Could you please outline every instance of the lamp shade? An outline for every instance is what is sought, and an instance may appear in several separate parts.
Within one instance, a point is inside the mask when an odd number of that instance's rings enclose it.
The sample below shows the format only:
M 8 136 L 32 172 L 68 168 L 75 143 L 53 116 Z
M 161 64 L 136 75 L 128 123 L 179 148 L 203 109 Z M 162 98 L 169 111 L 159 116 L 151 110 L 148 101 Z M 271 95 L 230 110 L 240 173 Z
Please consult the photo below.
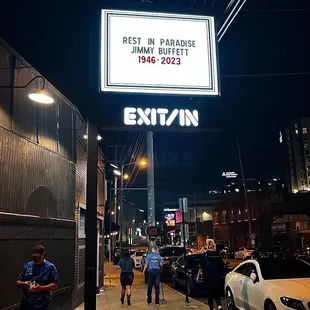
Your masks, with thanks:
M 54 99 L 47 94 L 44 90 L 36 90 L 28 95 L 29 98 L 34 101 L 39 103 L 46 104 L 50 104 L 54 103 Z

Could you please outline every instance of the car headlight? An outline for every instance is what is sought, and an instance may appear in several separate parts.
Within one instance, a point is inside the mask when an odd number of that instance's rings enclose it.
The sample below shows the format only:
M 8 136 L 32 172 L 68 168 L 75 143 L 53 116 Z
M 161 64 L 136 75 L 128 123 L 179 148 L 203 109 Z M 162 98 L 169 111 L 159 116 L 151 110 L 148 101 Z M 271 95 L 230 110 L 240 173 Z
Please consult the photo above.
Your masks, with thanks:
M 293 309 L 302 310 L 306 310 L 306 309 L 303 304 L 302 301 L 295 299 L 287 297 L 281 297 L 280 299 L 283 304 L 288 307 Z

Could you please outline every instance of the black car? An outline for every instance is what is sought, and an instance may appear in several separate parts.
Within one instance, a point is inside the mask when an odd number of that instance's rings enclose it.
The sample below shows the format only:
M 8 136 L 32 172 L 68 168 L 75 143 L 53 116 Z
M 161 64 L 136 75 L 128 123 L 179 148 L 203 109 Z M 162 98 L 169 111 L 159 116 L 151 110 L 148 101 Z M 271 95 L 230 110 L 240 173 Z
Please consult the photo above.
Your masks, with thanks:
M 186 255 L 187 265 L 187 275 L 185 271 L 185 259 L 184 255 L 178 258 L 178 260 L 172 264 L 171 273 L 172 271 L 172 284 L 174 288 L 181 287 L 185 289 L 186 277 L 187 277 L 188 283 L 187 289 L 189 296 L 192 296 L 200 294 L 206 294 L 207 290 L 204 281 L 204 276 L 202 272 L 197 282 L 197 276 L 199 269 L 209 262 L 207 260 L 218 260 L 222 268 L 221 275 L 222 273 L 223 290 L 222 295 L 224 298 L 224 283 L 226 274 L 232 270 L 224 262 L 221 257 L 217 255 L 211 257 L 204 254 Z
M 307 262 L 310 263 L 310 247 L 308 246 L 304 246 L 295 253 L 294 252 L 294 257 L 296 258 Z
M 267 258 L 282 258 L 286 256 L 284 252 L 281 248 L 272 248 L 268 249 L 258 249 L 254 251 L 253 252 L 250 258 L 249 256 L 248 259 L 252 259 Z
M 240 249 L 236 248 L 233 248 L 231 247 L 227 249 L 226 256 L 227 259 L 235 259 L 235 253 Z
M 223 258 L 230 259 L 234 259 L 235 257 L 235 253 L 240 249 L 236 248 L 229 247 L 225 247 L 219 250 L 220 257 L 221 256 Z M 217 249 L 218 251 L 218 247 L 217 245 Z
M 172 263 L 176 261 L 180 256 L 185 254 L 186 252 L 183 247 L 177 246 L 167 246 L 160 249 L 159 254 L 162 257 L 163 261 L 163 265 L 161 277 L 161 280 L 164 281 L 171 278 L 171 271 Z

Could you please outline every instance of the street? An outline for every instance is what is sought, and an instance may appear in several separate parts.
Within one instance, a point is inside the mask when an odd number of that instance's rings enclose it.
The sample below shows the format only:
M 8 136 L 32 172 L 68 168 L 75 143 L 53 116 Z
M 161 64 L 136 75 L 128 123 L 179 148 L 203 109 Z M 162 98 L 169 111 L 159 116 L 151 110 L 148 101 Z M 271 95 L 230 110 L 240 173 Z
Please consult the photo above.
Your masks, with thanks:
M 105 268 L 106 276 L 104 279 L 104 285 L 107 287 L 115 287 L 120 286 L 119 279 L 119 275 L 120 273 L 116 266 L 115 266 L 108 262 L 105 262 Z M 134 270 L 134 276 L 135 274 L 134 282 L 133 286 L 141 286 L 145 285 L 144 281 L 144 277 L 143 273 L 139 270 Z M 201 297 L 197 297 L 191 298 L 197 301 L 206 305 L 208 305 L 208 302 L 206 297 L 202 296 Z M 237 260 L 226 260 L 226 259 L 223 261 L 229 261 L 231 267 L 235 268 L 241 261 Z M 167 282 L 163 284 L 163 289 L 165 293 L 165 285 L 172 289 L 172 285 L 171 282 Z M 226 300 L 222 300 L 222 306 L 224 310 L 226 310 L 227 309 Z M 181 289 L 175 290 L 180 294 L 184 295 L 184 302 L 185 300 L 185 294 L 183 290 Z M 169 303 L 169 300 L 167 300 L 167 303 Z M 146 285 L 145 288 L 146 290 Z
M 229 262 L 229 266 L 233 268 L 237 267 L 242 261 L 240 260 L 228 259 L 224 259 L 225 262 Z M 194 299 L 207 305 L 208 305 L 208 301 L 206 297 L 204 296 L 200 296 L 202 297 L 193 297 L 193 299 Z M 222 301 L 222 308 L 226 310 L 227 308 L 226 300 L 224 298 Z M 177 289 L 177 291 L 183 294 L 185 299 L 185 295 L 184 290 L 180 289 Z M 172 288 L 172 283 L 170 282 L 165 283 L 165 284 Z M 215 306 L 216 308 L 216 303 Z

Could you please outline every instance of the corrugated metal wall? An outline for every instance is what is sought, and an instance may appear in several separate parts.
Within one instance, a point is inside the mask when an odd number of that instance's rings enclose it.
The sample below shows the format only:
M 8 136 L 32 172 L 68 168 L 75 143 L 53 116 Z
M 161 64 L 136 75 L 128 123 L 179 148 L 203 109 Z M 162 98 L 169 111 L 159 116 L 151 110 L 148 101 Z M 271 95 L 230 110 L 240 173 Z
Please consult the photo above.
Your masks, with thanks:
M 11 114 L 10 109 L 11 104 L 10 103 L 10 94 L 11 90 L 8 88 L 0 88 L 0 124 L 5 127 L 9 129 L 11 128 L 11 124 L 10 115 Z M 0 68 L 4 68 L 1 70 L 0 79 L 0 85 L 9 85 L 10 83 L 10 57 L 6 50 L 0 46 Z
M 49 251 L 57 251 L 52 255 L 55 260 L 61 273 L 74 262 L 74 274 L 60 274 L 61 279 L 64 275 L 69 291 L 66 291 L 68 302 L 76 306 L 84 301 L 84 281 L 85 239 L 78 239 L 78 203 L 86 204 L 86 148 L 84 136 L 86 132 L 85 123 L 78 111 L 70 102 L 51 85 L 47 82 L 46 87 L 56 102 L 51 105 L 42 105 L 34 103 L 28 98 L 28 94 L 37 88 L 41 80 L 36 80 L 25 88 L 0 88 L 0 211 L 15 214 L 37 215 L 40 224 L 43 218 L 71 219 L 76 221 L 75 228 L 75 240 L 70 240 L 65 247 L 72 249 L 72 254 L 65 257 L 57 263 L 58 255 L 63 251 L 59 247 L 63 246 L 65 241 L 60 239 L 56 240 L 54 231 L 49 235 L 36 237 L 38 240 L 32 240 L 28 233 L 23 236 L 25 246 L 18 252 L 19 256 L 27 257 L 33 243 L 43 239 L 50 240 L 47 245 Z M 40 74 L 15 52 L 0 38 L 0 85 L 22 86 L 26 84 L 34 77 Z M 98 213 L 104 218 L 104 209 L 105 199 L 103 154 L 99 151 L 98 172 Z M 103 240 L 100 239 L 100 285 L 103 285 Z M 19 299 L 14 290 L 5 302 L 5 306 L 15 306 L 10 303 Z M 6 241 L 0 240 L 0 249 L 5 252 L 13 242 L 6 237 Z M 57 303 L 64 296 L 55 294 L 55 304 L 52 308 L 61 309 Z M 8 277 L 12 280 L 16 278 L 19 270 L 13 270 Z M 5 266 L 7 263 L 5 254 L 0 260 Z M 13 239 L 18 239 L 22 236 L 15 235 Z M 12 226 L 11 232 L 17 230 Z M 72 225 L 69 221 L 63 224 Z
M 53 217 L 74 219 L 74 202 L 75 192 L 74 188 L 75 180 L 75 168 L 73 163 L 43 148 L 38 145 L 24 139 L 13 133 L 0 127 L 0 189 L 1 193 L 0 198 L 0 211 L 24 214 L 44 216 L 39 209 L 46 208 L 50 200 L 49 196 L 54 197 L 56 204 L 56 210 L 52 213 Z M 48 189 L 41 198 L 46 197 L 47 201 L 37 199 L 35 205 L 32 201 L 32 207 L 27 208 L 28 202 L 38 187 L 44 187 Z
M 0 214 L 0 264 L 5 267 L 1 269 L 2 279 L 6 280 L 0 282 L 0 309 L 6 309 L 15 310 L 19 309 L 19 303 L 22 297 L 22 293 L 21 289 L 16 287 L 15 283 L 19 272 L 24 264 L 31 259 L 31 250 L 33 246 L 39 243 L 44 245 L 47 250 L 47 259 L 53 262 L 56 266 L 59 273 L 59 281 L 58 285 L 59 289 L 54 295 L 51 310 L 65 310 L 72 309 L 73 269 L 75 238 L 75 223 L 72 221 L 63 221 L 51 219 L 46 219 L 34 218 L 23 216 L 16 216 Z
M 41 80 L 36 80 L 28 86 L 24 88 L 1 88 L 0 99 L 0 211 L 25 214 L 36 215 L 43 217 L 54 217 L 74 219 L 75 183 L 75 170 L 73 148 L 74 127 L 72 114 L 74 109 L 52 86 L 48 85 L 56 104 L 48 105 L 41 105 L 31 101 L 28 97 L 29 92 L 35 90 Z M 6 46 L 0 43 L 0 63 L 1 67 L 0 74 L 0 85 L 10 85 L 10 81 L 14 83 L 13 85 L 20 86 L 26 85 L 33 77 L 40 74 L 22 61 L 9 51 Z M 60 130 L 61 126 L 66 126 L 65 130 Z
M 25 88 L 0 88 L 0 211 L 16 214 L 36 215 L 42 218 L 72 219 L 76 221 L 75 238 L 75 245 L 70 243 L 74 249 L 74 274 L 70 280 L 73 288 L 73 307 L 77 306 L 84 301 L 84 281 L 85 239 L 78 239 L 78 203 L 86 204 L 86 146 L 84 136 L 86 132 L 86 126 L 76 107 L 72 104 L 50 84 L 47 82 L 46 87 L 55 101 L 53 105 L 43 105 L 35 103 L 28 98 L 28 94 L 41 85 L 42 80 L 36 80 Z M 26 85 L 31 79 L 40 74 L 15 52 L 0 38 L 0 85 L 17 86 Z M 98 150 L 98 212 L 100 219 L 104 219 L 104 206 L 106 197 L 103 153 Z M 100 238 L 100 285 L 103 285 L 103 240 Z M 72 258 L 68 257 L 62 263 L 72 265 Z M 0 248 L 7 247 L 0 241 Z M 53 245 L 57 248 L 56 240 Z M 59 269 L 63 269 L 62 264 Z M 53 236 L 49 237 L 53 240 Z

